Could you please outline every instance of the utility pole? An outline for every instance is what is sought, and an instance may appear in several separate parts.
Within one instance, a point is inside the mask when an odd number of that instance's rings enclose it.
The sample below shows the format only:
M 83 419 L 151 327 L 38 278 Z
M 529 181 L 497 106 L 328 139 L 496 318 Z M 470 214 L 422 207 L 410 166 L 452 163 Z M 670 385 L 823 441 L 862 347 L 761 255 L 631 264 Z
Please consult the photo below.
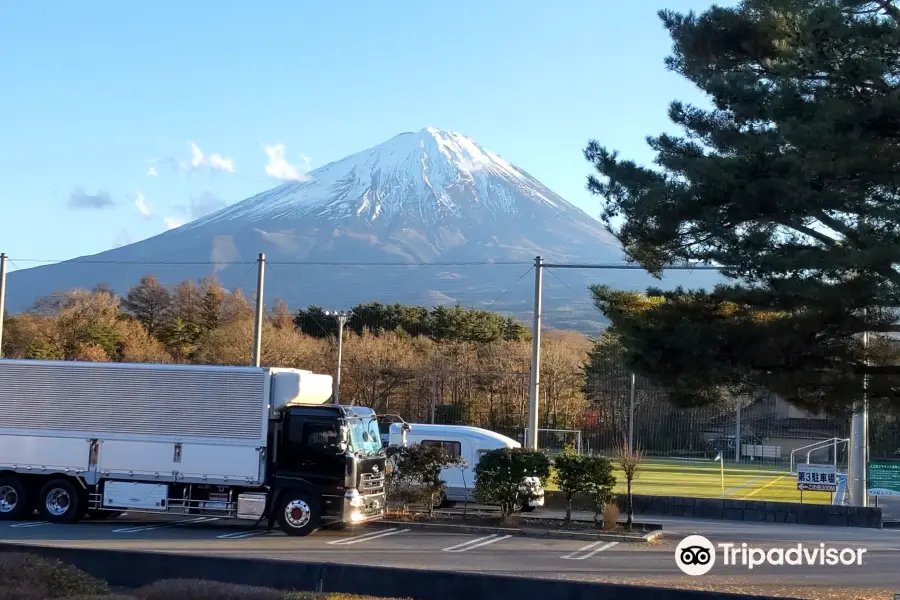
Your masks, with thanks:
M 5 315 L 6 274 L 7 272 L 7 255 L 4 253 L 0 253 L 0 359 L 3 355 L 2 347 L 3 337 L 3 323 Z
M 851 495 L 851 506 L 864 507 L 868 505 L 867 481 L 867 468 L 868 450 L 867 446 L 868 404 L 868 373 L 863 375 L 863 398 L 861 402 L 857 402 L 851 422 L 851 449 L 848 479 Z M 869 335 L 866 329 L 863 333 L 864 363 L 868 366 L 868 349 Z M 863 312 L 867 329 L 867 311 Z
M 264 300 L 263 296 L 264 282 L 265 256 L 263 252 L 258 254 L 258 273 L 256 297 L 256 308 L 254 337 L 252 363 L 254 367 L 260 367 L 261 359 L 262 328 L 263 322 Z
M 634 446 L 633 445 L 634 423 L 634 411 L 636 387 L 636 376 L 633 371 L 631 375 L 630 388 L 629 413 L 628 434 L 628 444 L 629 456 L 633 453 Z
M 735 463 L 739 465 L 741 454 L 741 440 L 742 436 L 741 427 L 741 398 L 738 396 L 736 404 L 736 416 L 735 439 L 736 448 L 735 449 Z
M 533 335 L 531 369 L 528 424 L 526 447 L 537 450 L 538 446 L 540 374 L 542 311 L 542 290 L 543 258 L 538 255 L 535 259 L 535 282 L 533 316 Z
M 431 392 L 430 415 L 430 423 L 435 425 L 436 419 L 436 413 L 438 390 L 438 383 L 437 374 L 433 372 L 431 380 Z
M 339 404 L 340 396 L 341 375 L 342 361 L 342 349 L 343 333 L 344 327 L 349 316 L 349 313 L 344 311 L 325 311 L 324 315 L 334 317 L 338 325 L 337 342 L 337 357 L 336 372 L 333 391 L 333 404 Z

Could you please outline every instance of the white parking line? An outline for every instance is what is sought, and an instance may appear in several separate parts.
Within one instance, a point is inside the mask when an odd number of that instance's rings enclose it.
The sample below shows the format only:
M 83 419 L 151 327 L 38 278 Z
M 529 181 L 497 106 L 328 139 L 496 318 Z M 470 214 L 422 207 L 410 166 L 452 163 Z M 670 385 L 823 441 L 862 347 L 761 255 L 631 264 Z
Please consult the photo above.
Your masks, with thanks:
M 498 534 L 492 534 L 487 536 L 464 542 L 448 548 L 444 548 L 443 551 L 456 553 L 463 552 L 498 542 L 506 539 L 512 537 L 512 535 L 507 535 L 498 537 Z
M 219 517 L 200 517 L 200 518 L 164 523 L 138 526 L 116 529 L 111 532 L 114 533 L 130 533 L 153 530 L 157 529 L 174 527 L 187 524 L 196 523 L 205 523 L 219 520 Z
M 585 546 L 576 551 L 562 557 L 563 559 L 578 560 L 585 560 L 593 556 L 618 544 L 620 542 L 611 542 L 605 543 L 602 541 L 598 541 Z
M 221 535 L 217 536 L 217 539 L 244 539 L 261 535 L 264 535 L 268 533 L 273 533 L 266 530 L 256 530 L 252 531 L 241 531 L 228 533 Z
M 26 528 L 37 527 L 52 524 L 49 522 L 44 521 L 42 522 L 32 522 L 18 523 L 10 525 L 10 527 L 19 528 Z
M 327 543 L 330 545 L 346 545 L 358 543 L 401 533 L 410 531 L 410 529 L 405 529 L 397 530 L 394 528 L 379 532 L 372 532 L 348 538 L 344 538 Z

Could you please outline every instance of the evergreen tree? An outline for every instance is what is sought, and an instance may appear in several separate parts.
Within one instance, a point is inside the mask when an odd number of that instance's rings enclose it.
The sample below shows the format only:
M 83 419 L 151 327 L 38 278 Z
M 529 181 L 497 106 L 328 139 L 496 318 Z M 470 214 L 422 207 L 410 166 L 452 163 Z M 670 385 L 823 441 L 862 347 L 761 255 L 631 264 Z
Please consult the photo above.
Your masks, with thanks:
M 594 287 L 595 300 L 620 336 L 633 369 L 671 388 L 677 400 L 686 404 L 716 402 L 723 392 L 747 386 L 764 386 L 807 408 L 844 412 L 862 396 L 862 374 L 872 374 L 868 386 L 870 402 L 897 402 L 900 381 L 889 334 L 900 331 L 895 307 L 900 306 L 900 243 L 898 191 L 900 180 L 900 15 L 896 0 L 745 0 L 735 7 L 714 7 L 699 15 L 659 12 L 675 44 L 666 65 L 699 87 L 712 101 L 709 109 L 672 102 L 669 118 L 687 132 L 683 137 L 665 134 L 648 140 L 656 155 L 656 168 L 642 167 L 591 141 L 584 152 L 599 174 L 588 178 L 589 189 L 604 199 L 603 218 L 630 257 L 657 276 L 666 265 L 699 262 L 718 264 L 731 283 L 711 292 L 678 290 L 667 294 L 652 290 L 645 296 Z M 864 356 L 860 333 L 875 332 L 869 354 Z

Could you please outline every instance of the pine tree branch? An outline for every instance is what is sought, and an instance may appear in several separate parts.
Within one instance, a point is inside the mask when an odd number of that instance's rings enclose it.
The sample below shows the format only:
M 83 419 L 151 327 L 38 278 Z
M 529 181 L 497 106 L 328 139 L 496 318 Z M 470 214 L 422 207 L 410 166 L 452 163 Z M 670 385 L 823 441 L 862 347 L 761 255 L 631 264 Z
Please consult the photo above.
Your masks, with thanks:
M 825 225 L 841 234 L 850 242 L 857 246 L 859 245 L 859 239 L 854 230 L 838 219 L 830 216 L 823 210 L 819 210 L 814 213 L 815 218 Z
M 892 0 L 875 0 L 875 2 L 884 12 L 895 20 L 900 25 L 900 9 L 894 5 Z
M 784 226 L 806 235 L 821 242 L 829 247 L 833 247 L 836 245 L 837 241 L 823 233 L 818 232 L 811 228 L 800 224 L 793 223 L 786 221 L 775 221 Z
M 832 229 L 840 233 L 854 246 L 859 249 L 864 249 L 864 245 L 861 243 L 857 232 L 839 220 L 832 217 L 822 210 L 818 210 L 815 215 L 818 220 Z M 900 273 L 891 267 L 883 268 L 877 266 L 874 270 L 891 281 L 896 284 L 900 284 Z

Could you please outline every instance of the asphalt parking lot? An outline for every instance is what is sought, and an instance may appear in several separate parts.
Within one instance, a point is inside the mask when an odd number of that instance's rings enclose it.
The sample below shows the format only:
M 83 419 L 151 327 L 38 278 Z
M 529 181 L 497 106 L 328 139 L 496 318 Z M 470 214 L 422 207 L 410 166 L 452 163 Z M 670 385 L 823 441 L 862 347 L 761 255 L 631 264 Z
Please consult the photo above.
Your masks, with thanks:
M 650 579 L 684 585 L 700 579 L 683 575 L 674 562 L 674 549 L 680 539 L 693 532 L 705 535 L 713 541 L 745 542 L 765 549 L 799 543 L 810 545 L 826 544 L 867 549 L 862 566 L 761 566 L 749 572 L 746 567 L 717 565 L 714 571 L 701 577 L 707 585 L 714 578 L 735 579 L 782 586 L 799 585 L 847 588 L 854 586 L 900 591 L 900 576 L 895 569 L 900 552 L 900 530 L 873 530 L 678 520 L 666 520 L 665 529 L 673 531 L 672 538 L 650 544 L 522 537 L 508 534 L 476 534 L 425 531 L 397 524 L 319 531 L 305 538 L 288 537 L 279 531 L 266 532 L 264 527 L 253 529 L 244 524 L 206 518 L 145 517 L 125 515 L 109 521 L 88 521 L 75 525 L 55 525 L 37 521 L 0 524 L 0 542 L 77 547 L 92 547 L 225 556 L 253 557 L 292 561 L 343 562 L 361 564 L 589 580 Z

